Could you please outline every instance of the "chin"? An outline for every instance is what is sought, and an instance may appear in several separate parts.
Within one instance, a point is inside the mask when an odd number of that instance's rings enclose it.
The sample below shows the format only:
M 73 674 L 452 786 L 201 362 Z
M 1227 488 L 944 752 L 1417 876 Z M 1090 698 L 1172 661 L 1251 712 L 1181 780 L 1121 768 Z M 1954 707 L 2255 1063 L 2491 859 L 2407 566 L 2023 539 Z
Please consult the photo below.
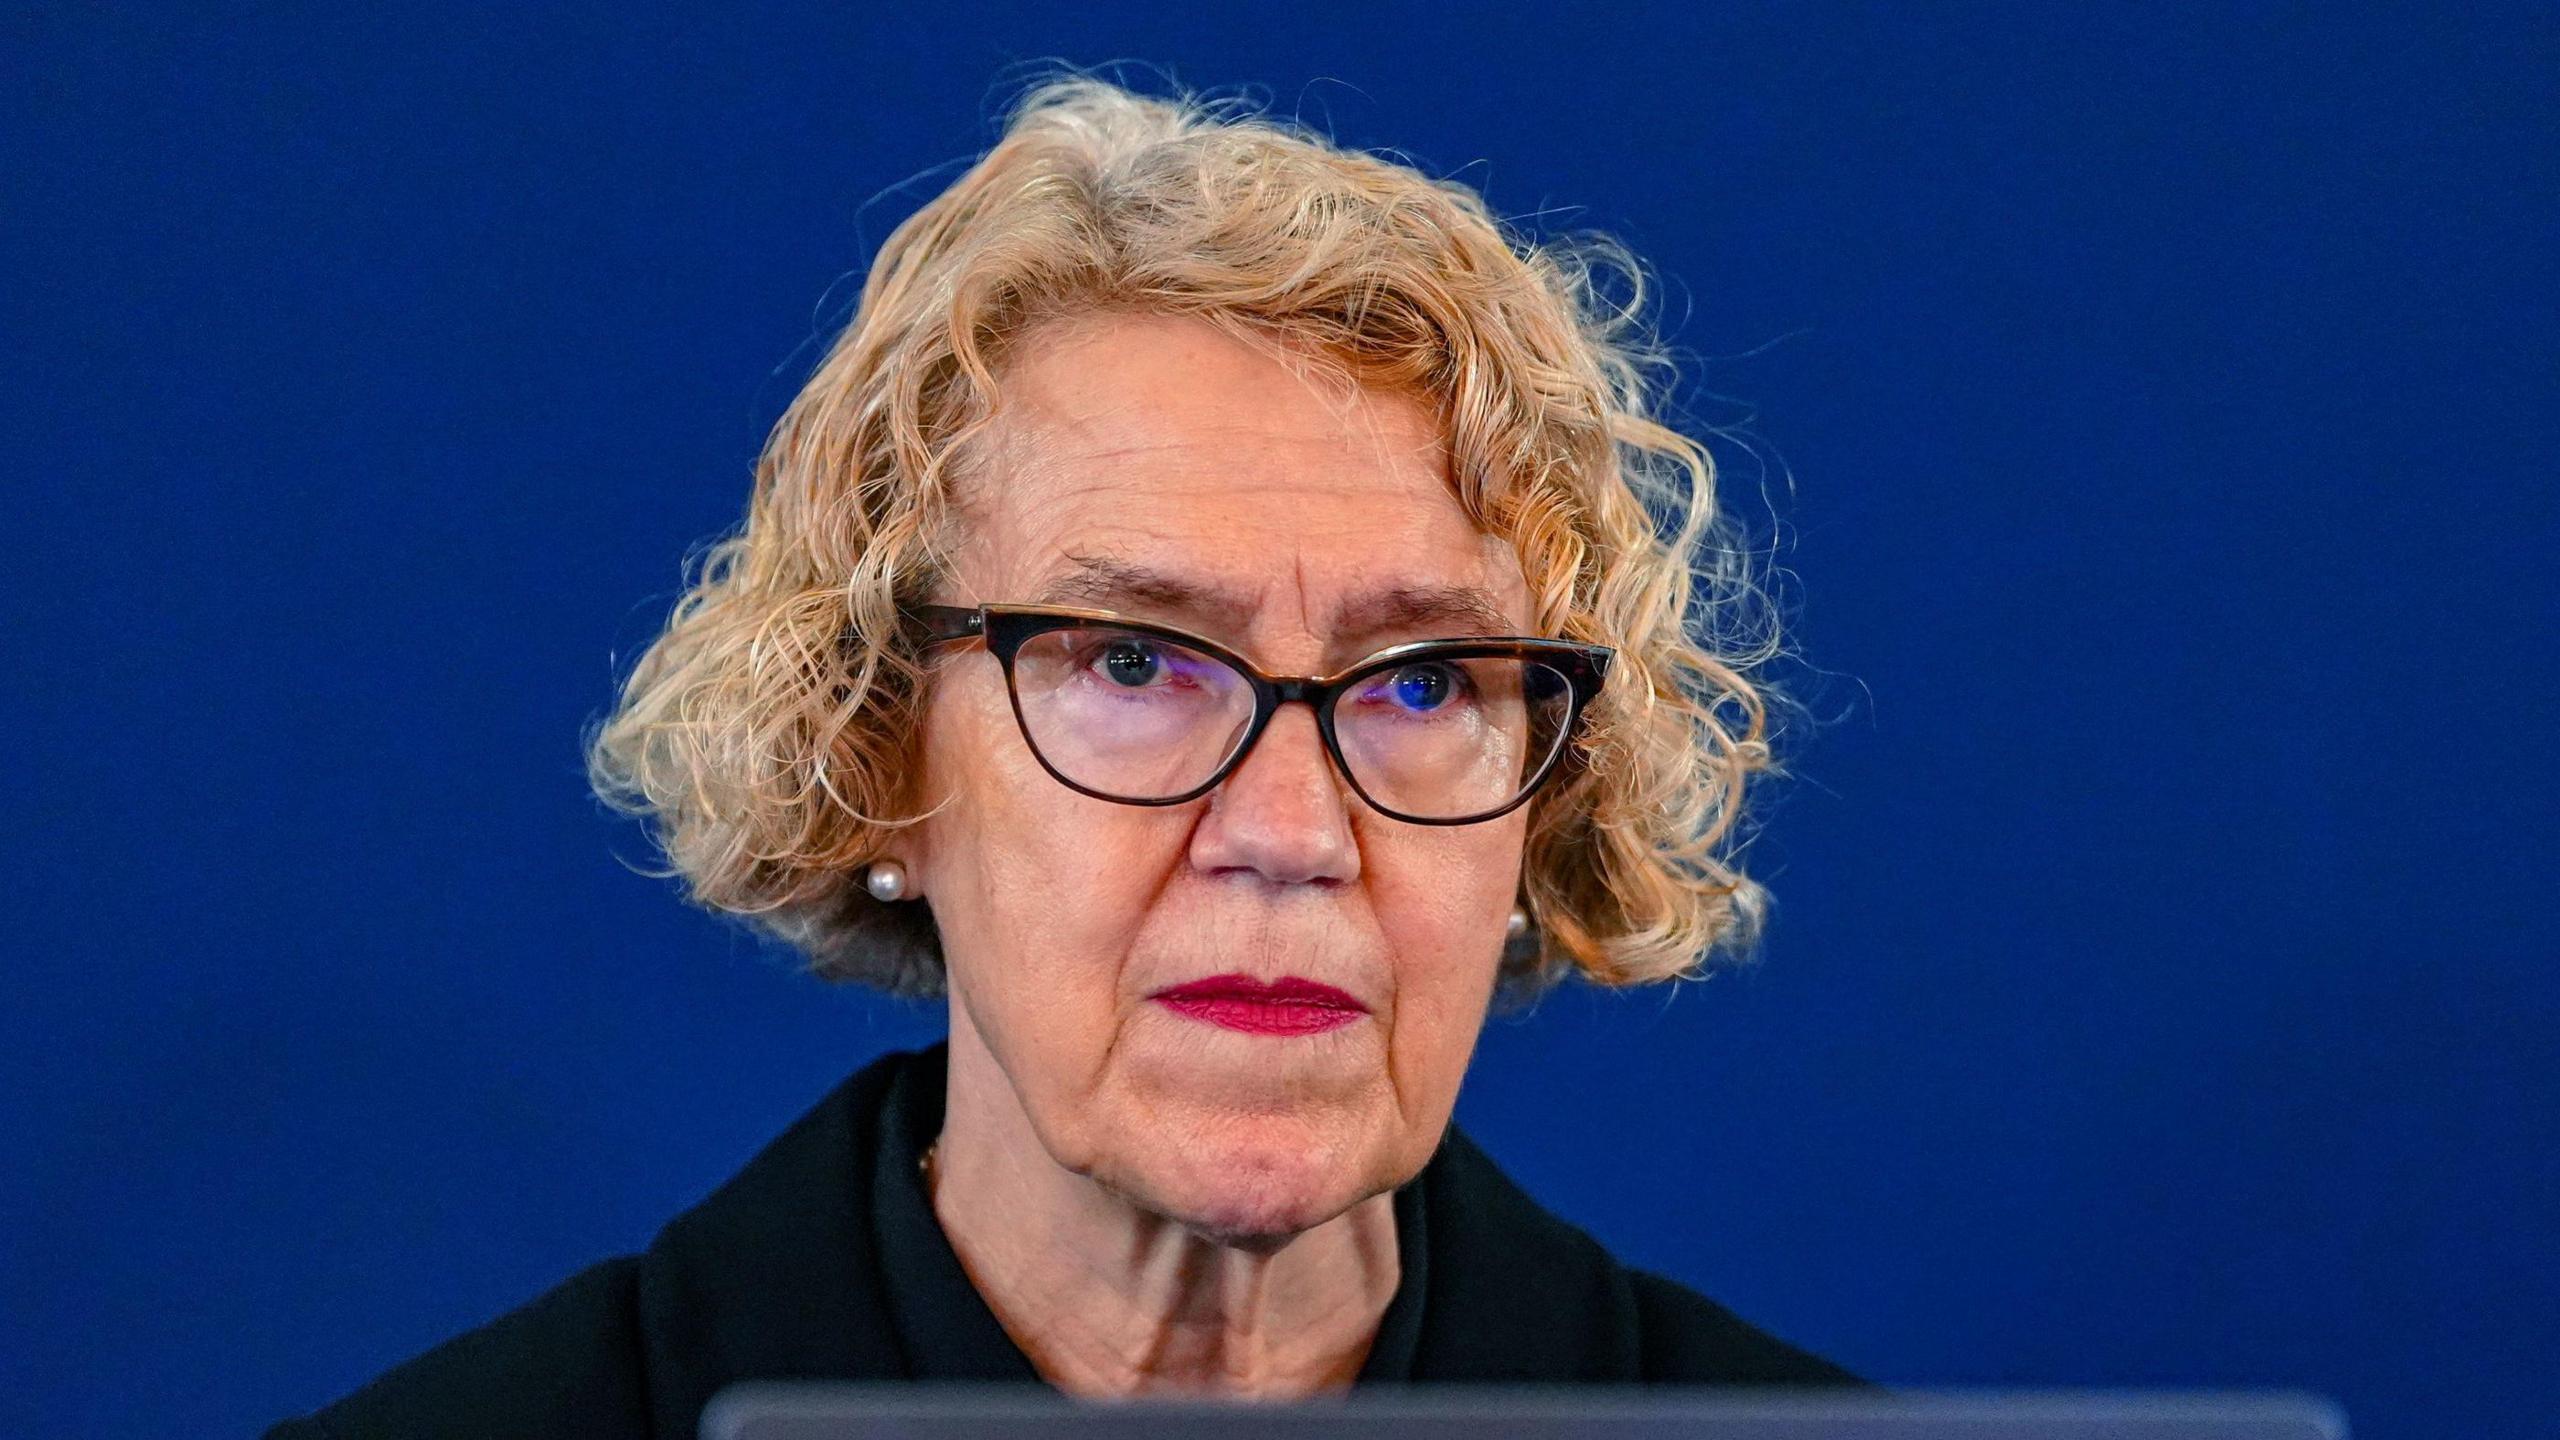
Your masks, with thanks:
M 1217 1242 L 1249 1249 L 1272 1249 L 1331 1220 L 1394 1183 L 1392 1176 L 1374 1180 L 1365 1150 L 1329 1128 L 1263 1115 L 1221 1115 L 1204 1119 L 1188 1135 L 1150 1155 L 1132 1158 L 1129 1196 L 1141 1206 Z

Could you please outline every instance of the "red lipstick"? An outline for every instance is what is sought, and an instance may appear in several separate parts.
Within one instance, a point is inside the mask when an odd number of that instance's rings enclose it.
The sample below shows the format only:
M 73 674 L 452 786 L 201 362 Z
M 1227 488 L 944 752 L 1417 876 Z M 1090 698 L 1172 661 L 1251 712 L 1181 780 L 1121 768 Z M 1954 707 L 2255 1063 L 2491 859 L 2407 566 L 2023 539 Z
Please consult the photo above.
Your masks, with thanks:
M 1367 1007 L 1340 989 L 1294 976 L 1265 982 L 1240 974 L 1230 974 L 1193 981 L 1156 992 L 1149 998 L 1187 1017 L 1241 1032 L 1272 1035 L 1309 1035 L 1347 1026 L 1368 1013 Z

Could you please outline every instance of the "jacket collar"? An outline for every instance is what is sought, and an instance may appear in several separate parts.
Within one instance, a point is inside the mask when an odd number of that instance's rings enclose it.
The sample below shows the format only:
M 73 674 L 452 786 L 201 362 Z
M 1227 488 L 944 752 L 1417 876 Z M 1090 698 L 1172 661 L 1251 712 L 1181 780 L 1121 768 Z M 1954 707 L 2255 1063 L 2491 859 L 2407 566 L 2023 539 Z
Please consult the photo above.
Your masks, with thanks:
M 713 1193 L 664 1227 L 642 1259 L 639 1293 L 650 1409 L 660 1435 L 689 1436 L 710 1396 L 733 1381 L 749 1379 L 886 1379 L 903 1374 L 903 1358 L 888 1326 L 882 1284 L 866 1212 L 884 1096 L 911 1055 L 889 1055 L 848 1077 Z
M 716 1191 L 664 1227 L 643 1258 L 639 1296 L 652 1410 L 663 1433 L 684 1434 L 715 1391 L 743 1379 L 899 1380 L 915 1373 L 898 1339 L 872 1211 L 884 1155 L 916 1152 L 915 1140 L 883 1133 L 893 1090 L 930 1086 L 937 1114 L 945 1048 L 886 1056 L 844 1080 Z M 1538 1207 L 1453 1125 L 1423 1175 L 1399 1197 L 1399 1233 L 1419 1238 L 1420 1318 L 1410 1374 L 1415 1381 L 1606 1381 L 1638 1378 L 1637 1317 L 1626 1274 L 1592 1239 Z

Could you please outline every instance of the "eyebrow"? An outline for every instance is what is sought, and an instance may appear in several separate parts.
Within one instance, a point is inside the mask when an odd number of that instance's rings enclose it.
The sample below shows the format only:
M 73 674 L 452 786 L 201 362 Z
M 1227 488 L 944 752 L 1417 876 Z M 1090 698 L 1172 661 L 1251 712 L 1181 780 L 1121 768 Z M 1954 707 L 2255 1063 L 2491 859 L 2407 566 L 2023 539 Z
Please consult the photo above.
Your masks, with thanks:
M 1255 608 L 1249 595 L 1104 556 L 1070 554 L 1074 569 L 1046 584 L 1036 595 L 1036 603 L 1104 608 L 1140 608 L 1192 617 L 1241 631 Z
M 1439 630 L 1435 638 L 1512 635 L 1520 629 L 1491 594 L 1477 587 L 1454 585 L 1397 586 L 1358 596 L 1338 608 L 1333 618 L 1332 634 L 1338 641 L 1363 638 L 1396 631 Z
M 1105 556 L 1075 554 L 1067 557 L 1075 568 L 1038 591 L 1037 603 L 1107 608 L 1138 608 L 1190 617 L 1224 627 L 1231 634 L 1247 629 L 1256 606 L 1247 594 Z M 1397 631 L 1439 630 L 1439 638 L 1513 635 L 1520 628 L 1491 594 L 1479 587 L 1460 585 L 1401 585 L 1359 594 L 1338 607 L 1332 617 L 1331 638 L 1338 645 Z

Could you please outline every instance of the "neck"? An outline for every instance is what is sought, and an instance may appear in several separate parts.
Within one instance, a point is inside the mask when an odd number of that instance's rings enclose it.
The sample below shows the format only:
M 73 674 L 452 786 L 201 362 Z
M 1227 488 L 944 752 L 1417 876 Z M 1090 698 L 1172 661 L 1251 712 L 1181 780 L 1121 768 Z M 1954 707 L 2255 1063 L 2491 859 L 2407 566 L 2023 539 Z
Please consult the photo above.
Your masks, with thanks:
M 1172 1391 L 1279 1399 L 1346 1387 L 1357 1376 L 1400 1277 L 1391 1195 L 1374 1196 L 1322 1225 L 1275 1243 L 1243 1245 L 1206 1238 L 1058 1165 L 1042 1146 L 1014 1091 L 956 1004 L 944 1128 L 927 1171 L 934 1212 L 977 1290 L 1044 1378 L 1070 1394 L 1108 1397 Z

